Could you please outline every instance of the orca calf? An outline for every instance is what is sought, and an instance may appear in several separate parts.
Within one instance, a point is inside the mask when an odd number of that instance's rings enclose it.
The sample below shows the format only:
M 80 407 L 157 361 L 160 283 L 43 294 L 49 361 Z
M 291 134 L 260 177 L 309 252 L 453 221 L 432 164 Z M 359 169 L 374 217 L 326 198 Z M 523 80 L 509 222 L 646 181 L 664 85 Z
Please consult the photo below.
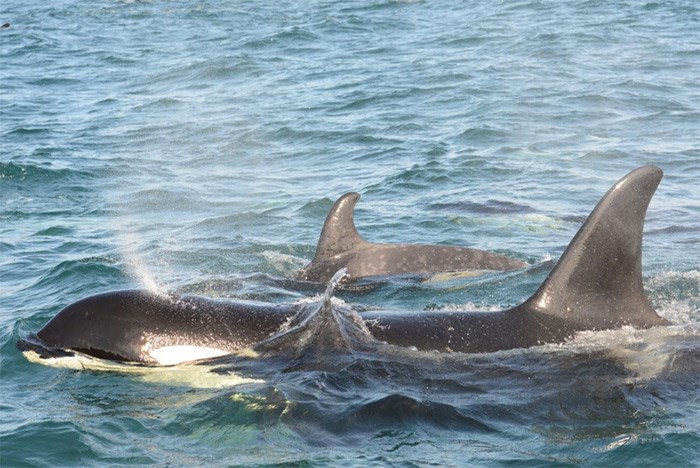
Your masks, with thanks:
M 667 324 L 652 308 L 643 289 L 641 271 L 642 234 L 647 207 L 662 177 L 662 170 L 653 166 L 644 166 L 633 171 L 617 182 L 599 202 L 536 293 L 521 305 L 501 312 L 366 312 L 361 314 L 362 327 L 374 340 L 417 349 L 462 352 L 484 352 L 562 342 L 578 331 L 612 329 L 627 325 L 643 328 Z M 174 364 L 224 355 L 259 346 L 269 353 L 269 343 L 287 343 L 314 314 L 334 312 L 330 292 L 318 303 L 284 305 L 212 300 L 203 298 L 160 295 L 144 291 L 117 291 L 93 296 L 75 303 L 62 310 L 35 335 L 18 343 L 21 350 L 36 352 L 47 358 L 77 351 L 96 357 L 152 365 Z M 299 324 L 295 333 L 290 334 L 288 325 L 295 322 Z
M 327 282 L 339 269 L 347 268 L 346 280 L 352 281 L 371 276 L 387 276 L 409 274 L 417 275 L 444 272 L 452 272 L 470 270 L 512 270 L 527 267 L 527 263 L 516 259 L 480 250 L 453 246 L 414 244 L 377 244 L 366 241 L 357 231 L 353 218 L 354 207 L 360 198 L 359 193 L 351 192 L 339 198 L 332 207 L 325 221 L 313 260 L 295 274 L 295 279 L 314 282 Z

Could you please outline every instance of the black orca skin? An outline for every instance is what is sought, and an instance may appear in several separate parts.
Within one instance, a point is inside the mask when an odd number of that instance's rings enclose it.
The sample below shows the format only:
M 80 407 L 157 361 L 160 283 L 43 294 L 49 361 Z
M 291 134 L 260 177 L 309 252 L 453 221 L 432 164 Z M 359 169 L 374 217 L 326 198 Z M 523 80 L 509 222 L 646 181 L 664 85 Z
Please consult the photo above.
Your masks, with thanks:
M 428 350 L 463 352 L 488 352 L 564 341 L 576 331 L 614 329 L 627 325 L 643 328 L 667 324 L 652 308 L 643 289 L 641 271 L 643 225 L 647 207 L 662 177 L 662 170 L 653 166 L 644 166 L 631 172 L 617 182 L 599 202 L 536 293 L 521 305 L 501 312 L 420 312 L 374 311 L 361 314 L 364 324 L 374 338 L 390 344 Z M 75 350 L 97 357 L 148 364 L 162 364 L 154 351 L 169 347 L 195 347 L 220 350 L 220 355 L 254 347 L 274 334 L 304 306 L 212 300 L 203 298 L 160 295 L 144 291 L 118 291 L 93 296 L 70 305 L 61 311 L 38 332 L 35 339 L 19 342 L 21 349 Z M 323 307 L 331 308 L 329 294 Z

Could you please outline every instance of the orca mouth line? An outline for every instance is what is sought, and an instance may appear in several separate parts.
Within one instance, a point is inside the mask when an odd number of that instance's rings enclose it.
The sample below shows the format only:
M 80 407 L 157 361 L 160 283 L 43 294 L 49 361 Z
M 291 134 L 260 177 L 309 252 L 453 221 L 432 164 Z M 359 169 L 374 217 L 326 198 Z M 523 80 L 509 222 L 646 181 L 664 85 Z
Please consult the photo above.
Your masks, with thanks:
M 19 339 L 17 342 L 17 348 L 24 353 L 27 352 L 34 352 L 42 359 L 55 359 L 75 356 L 75 352 L 80 353 L 100 359 L 115 361 L 120 361 L 124 362 L 129 361 L 126 357 L 110 352 L 94 348 L 84 349 L 73 347 L 65 349 L 58 347 L 54 347 L 47 345 L 35 334 L 31 334 L 25 339 Z
M 17 348 L 22 352 L 33 352 L 43 359 L 50 359 L 55 358 L 70 357 L 75 355 L 74 351 L 58 348 L 49 347 L 41 343 L 41 341 L 35 334 L 31 334 L 25 339 L 19 339 L 17 342 Z

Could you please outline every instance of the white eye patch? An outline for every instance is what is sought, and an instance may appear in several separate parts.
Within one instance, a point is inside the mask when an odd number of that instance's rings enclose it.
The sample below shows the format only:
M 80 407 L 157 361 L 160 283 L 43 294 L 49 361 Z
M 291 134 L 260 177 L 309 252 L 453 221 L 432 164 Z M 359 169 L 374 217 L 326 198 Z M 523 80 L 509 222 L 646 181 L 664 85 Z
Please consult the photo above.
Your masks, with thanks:
M 149 350 L 148 353 L 159 365 L 174 365 L 186 362 L 223 356 L 231 353 L 218 348 L 194 346 L 190 345 L 174 345 L 172 346 L 167 346 L 155 349 Z

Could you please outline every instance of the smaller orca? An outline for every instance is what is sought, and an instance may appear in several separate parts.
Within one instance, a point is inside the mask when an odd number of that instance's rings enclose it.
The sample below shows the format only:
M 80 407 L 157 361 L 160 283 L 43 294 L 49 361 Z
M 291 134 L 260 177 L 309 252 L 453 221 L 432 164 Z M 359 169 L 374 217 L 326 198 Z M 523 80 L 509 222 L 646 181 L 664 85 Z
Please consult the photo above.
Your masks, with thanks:
M 354 207 L 360 198 L 359 193 L 351 192 L 339 198 L 332 207 L 325 221 L 313 260 L 295 274 L 295 279 L 314 282 L 327 282 L 341 268 L 347 269 L 346 281 L 353 281 L 369 276 L 420 275 L 435 273 L 474 270 L 512 270 L 527 267 L 527 263 L 516 259 L 480 250 L 454 246 L 415 244 L 377 244 L 366 241 L 357 231 L 353 218 Z
M 615 329 L 627 326 L 646 328 L 670 323 L 655 312 L 644 291 L 641 272 L 643 226 L 647 207 L 662 177 L 662 170 L 653 166 L 644 166 L 631 172 L 617 182 L 598 203 L 538 290 L 520 306 L 497 312 L 423 312 L 375 311 L 355 313 L 347 319 L 331 302 L 332 287 L 340 278 L 334 278 L 322 301 L 297 304 L 275 304 L 212 300 L 204 298 L 157 294 L 145 291 L 120 291 L 105 293 L 83 299 L 63 309 L 34 336 L 18 342 L 18 347 L 25 352 L 33 351 L 43 358 L 62 357 L 74 350 L 99 358 L 153 365 L 164 365 L 217 357 L 250 349 L 269 354 L 285 355 L 291 349 L 306 355 L 321 356 L 347 352 L 349 344 L 367 341 L 427 350 L 478 353 L 564 342 L 579 331 Z M 342 327 L 334 332 L 335 323 Z

